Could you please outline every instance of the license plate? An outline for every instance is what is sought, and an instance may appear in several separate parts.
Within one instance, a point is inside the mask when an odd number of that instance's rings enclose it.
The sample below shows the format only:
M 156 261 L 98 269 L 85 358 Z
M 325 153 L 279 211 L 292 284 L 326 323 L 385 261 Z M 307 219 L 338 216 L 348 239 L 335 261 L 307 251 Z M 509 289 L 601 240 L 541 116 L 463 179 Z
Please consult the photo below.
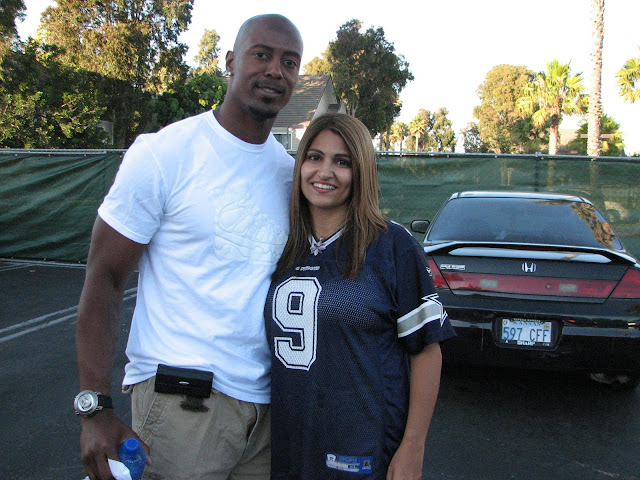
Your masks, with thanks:
M 551 346 L 553 337 L 553 326 L 552 322 L 548 322 L 526 319 L 510 319 L 502 318 L 499 338 L 501 344 L 528 347 L 547 347 Z

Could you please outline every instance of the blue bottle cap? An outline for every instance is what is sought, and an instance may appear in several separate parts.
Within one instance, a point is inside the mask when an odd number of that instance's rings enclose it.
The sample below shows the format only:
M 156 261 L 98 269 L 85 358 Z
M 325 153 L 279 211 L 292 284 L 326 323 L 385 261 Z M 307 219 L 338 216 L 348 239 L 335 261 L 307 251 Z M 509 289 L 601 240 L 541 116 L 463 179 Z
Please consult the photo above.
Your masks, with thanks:
M 138 450 L 140 446 L 138 440 L 134 438 L 128 438 L 122 445 L 123 449 L 128 452 L 132 453 Z

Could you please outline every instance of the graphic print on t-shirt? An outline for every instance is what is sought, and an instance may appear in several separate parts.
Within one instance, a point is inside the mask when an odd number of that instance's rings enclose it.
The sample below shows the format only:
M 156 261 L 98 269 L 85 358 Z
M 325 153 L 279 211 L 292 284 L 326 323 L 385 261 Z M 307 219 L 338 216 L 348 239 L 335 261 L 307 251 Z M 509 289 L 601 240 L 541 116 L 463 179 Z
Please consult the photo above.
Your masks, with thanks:
M 226 187 L 223 194 L 222 189 L 217 189 L 211 193 L 215 201 L 215 214 L 216 220 L 212 222 L 216 227 L 216 237 L 215 246 L 217 255 L 224 258 L 243 261 L 248 259 L 255 262 L 272 264 L 276 262 L 281 254 L 287 239 L 287 233 L 272 221 L 251 198 L 244 188 L 232 187 Z M 219 203 L 224 201 L 224 205 Z

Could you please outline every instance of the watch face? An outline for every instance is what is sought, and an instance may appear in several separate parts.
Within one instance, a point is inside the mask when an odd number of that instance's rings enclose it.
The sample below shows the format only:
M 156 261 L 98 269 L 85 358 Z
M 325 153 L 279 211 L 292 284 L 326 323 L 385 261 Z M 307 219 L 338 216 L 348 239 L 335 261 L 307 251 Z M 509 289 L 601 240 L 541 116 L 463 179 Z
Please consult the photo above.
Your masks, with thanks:
M 97 394 L 91 391 L 82 391 L 76 398 L 75 406 L 78 413 L 83 414 L 91 413 L 95 411 L 98 405 L 98 401 Z

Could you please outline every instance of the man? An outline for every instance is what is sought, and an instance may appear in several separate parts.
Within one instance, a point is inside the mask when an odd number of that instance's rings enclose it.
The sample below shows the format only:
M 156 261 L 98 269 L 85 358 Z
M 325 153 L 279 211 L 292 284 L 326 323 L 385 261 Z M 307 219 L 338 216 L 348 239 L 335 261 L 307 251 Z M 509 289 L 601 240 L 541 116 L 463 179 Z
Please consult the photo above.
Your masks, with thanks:
M 76 338 L 81 390 L 73 404 L 82 419 L 81 454 L 90 479 L 112 479 L 107 459 L 118 459 L 117 446 L 131 435 L 142 440 L 150 458 L 143 479 L 268 479 L 270 462 L 269 351 L 264 331 L 263 309 L 271 273 L 286 241 L 293 160 L 270 134 L 276 115 L 288 102 L 297 81 L 302 53 L 302 39 L 296 27 L 281 15 L 264 15 L 248 19 L 240 28 L 233 50 L 226 54 L 226 67 L 230 77 L 226 97 L 218 109 L 177 122 L 154 134 L 140 136 L 126 154 L 112 188 L 99 209 L 92 235 L 85 283 L 79 304 Z M 127 348 L 129 360 L 125 370 L 124 390 L 132 390 L 132 430 L 117 417 L 111 408 L 110 393 L 113 353 L 121 321 L 119 317 L 125 283 L 137 265 L 139 269 L 138 295 Z M 197 392 L 188 389 L 202 383 L 206 386 Z

